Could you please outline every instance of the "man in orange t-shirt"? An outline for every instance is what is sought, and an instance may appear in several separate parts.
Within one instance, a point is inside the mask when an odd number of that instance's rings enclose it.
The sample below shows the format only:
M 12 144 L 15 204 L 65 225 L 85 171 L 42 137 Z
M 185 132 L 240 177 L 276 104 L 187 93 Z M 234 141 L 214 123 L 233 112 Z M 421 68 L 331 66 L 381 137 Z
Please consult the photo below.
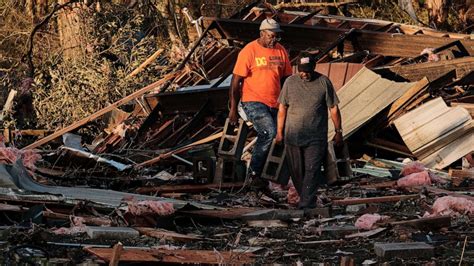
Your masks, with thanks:
M 287 77 L 291 75 L 292 71 L 287 52 L 284 47 L 276 42 L 280 39 L 278 34 L 282 31 L 279 24 L 274 19 L 265 19 L 260 26 L 260 37 L 246 45 L 240 52 L 235 66 L 233 72 L 230 94 L 230 108 L 229 119 L 232 125 L 238 121 L 238 106 L 239 100 L 241 100 L 243 109 L 247 117 L 252 123 L 257 134 L 257 140 L 252 155 L 249 172 L 252 179 L 251 188 L 255 190 L 268 188 L 268 182 L 260 177 L 265 162 L 272 142 L 276 135 L 276 127 L 278 107 L 278 99 L 283 81 Z

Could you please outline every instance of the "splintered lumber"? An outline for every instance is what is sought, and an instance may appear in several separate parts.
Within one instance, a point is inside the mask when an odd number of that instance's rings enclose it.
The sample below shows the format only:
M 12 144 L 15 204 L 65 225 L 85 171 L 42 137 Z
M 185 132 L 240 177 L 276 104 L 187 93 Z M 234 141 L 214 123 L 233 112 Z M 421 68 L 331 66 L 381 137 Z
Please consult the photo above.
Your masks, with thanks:
M 164 159 L 169 158 L 173 155 L 176 154 L 192 149 L 194 146 L 202 144 L 221 138 L 224 132 L 220 132 L 213 135 L 207 137 L 183 147 L 178 148 L 169 152 L 162 154 L 154 158 L 136 165 L 135 164 L 135 168 L 140 168 L 154 164 Z
M 254 263 L 253 253 L 242 253 L 227 251 L 188 250 L 173 250 L 151 249 L 145 249 L 135 248 L 131 249 L 125 248 L 121 253 L 120 262 L 157 262 L 168 263 L 191 264 L 249 264 Z M 113 250 L 112 248 L 100 248 L 86 247 L 84 250 L 107 262 L 111 261 Z
M 464 178 L 464 177 L 472 179 L 474 179 L 474 170 L 464 170 L 450 169 L 449 172 L 449 176 L 454 177 L 459 177 Z
M 406 195 L 384 196 L 380 197 L 362 198 L 351 198 L 347 199 L 333 200 L 332 203 L 334 205 L 350 205 L 363 204 L 372 203 L 393 202 L 397 202 L 403 200 L 414 199 L 419 198 L 419 194 L 411 194 L 410 195 Z
M 463 76 L 474 70 L 474 57 L 470 56 L 466 56 L 464 57 L 458 58 L 450 60 L 441 60 L 437 62 L 431 62 L 421 63 L 409 65 L 402 65 L 398 66 L 388 67 L 379 68 L 375 70 L 378 73 L 384 73 L 391 72 L 408 80 L 412 81 L 416 81 L 426 77 L 430 80 L 434 80 L 452 70 L 456 70 L 458 76 Z
M 392 104 L 387 115 L 387 119 L 390 120 L 405 107 L 411 102 L 413 101 L 414 97 L 419 96 L 419 94 L 424 92 L 427 88 L 429 84 L 429 80 L 425 77 L 424 78 L 417 82 L 409 89 L 399 98 L 394 102 Z
M 269 227 L 288 227 L 288 225 L 287 223 L 280 220 L 252 220 L 247 222 L 247 224 L 251 227 L 260 227 L 264 228 Z
M 338 240 L 324 240 L 310 241 L 296 242 L 296 244 L 301 245 L 303 245 L 307 247 L 310 246 L 314 246 L 316 247 L 320 245 L 324 245 L 341 244 L 345 242 L 345 241 L 340 239 Z
M 127 96 L 108 106 L 103 108 L 95 113 L 64 128 L 59 130 L 54 133 L 31 144 L 23 148 L 23 150 L 28 149 L 33 149 L 45 144 L 63 135 L 64 134 L 76 129 L 96 119 L 120 106 L 145 94 L 151 91 L 164 84 L 178 73 L 172 73 L 167 75 L 163 78 L 135 92 Z
M 6 114 L 11 111 L 11 110 L 13 106 L 13 101 L 17 93 L 17 91 L 12 89 L 13 90 L 10 90 L 9 94 L 6 101 L 3 106 L 3 109 L 0 114 L 0 120 L 3 120 Z
M 164 229 L 156 228 L 137 227 L 133 229 L 136 229 L 141 234 L 160 239 L 171 240 L 186 242 L 198 240 L 203 240 L 202 236 L 197 235 L 193 234 L 182 234 Z
M 121 242 L 118 242 L 113 248 L 112 258 L 110 261 L 109 266 L 117 266 L 119 263 L 121 255 L 123 250 L 123 246 Z
M 469 114 L 470 112 L 471 117 L 474 117 L 474 103 L 464 103 L 456 102 L 452 102 L 450 103 L 452 107 L 458 106 L 462 107 L 467 110 L 468 110 Z
M 144 69 L 151 63 L 159 56 L 163 53 L 164 49 L 160 49 L 157 51 L 138 67 L 128 75 L 128 77 L 132 77 L 139 73 L 140 72 Z

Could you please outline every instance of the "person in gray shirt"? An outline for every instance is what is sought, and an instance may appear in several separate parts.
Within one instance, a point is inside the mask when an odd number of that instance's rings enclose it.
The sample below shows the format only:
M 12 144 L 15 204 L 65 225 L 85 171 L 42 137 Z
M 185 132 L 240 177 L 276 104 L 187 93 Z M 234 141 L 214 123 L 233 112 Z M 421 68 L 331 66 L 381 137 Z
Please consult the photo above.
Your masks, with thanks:
M 323 161 L 326 157 L 328 138 L 328 108 L 336 131 L 334 139 L 337 145 L 342 145 L 342 137 L 341 116 L 338 106 L 339 100 L 331 82 L 327 77 L 314 71 L 316 62 L 311 54 L 302 54 L 298 59 L 298 73 L 291 76 L 285 81 L 278 100 L 279 108 L 277 119 L 277 130 L 276 143 L 285 142 L 291 178 L 300 197 L 299 209 L 316 208 L 317 186 L 325 182 L 321 169 Z

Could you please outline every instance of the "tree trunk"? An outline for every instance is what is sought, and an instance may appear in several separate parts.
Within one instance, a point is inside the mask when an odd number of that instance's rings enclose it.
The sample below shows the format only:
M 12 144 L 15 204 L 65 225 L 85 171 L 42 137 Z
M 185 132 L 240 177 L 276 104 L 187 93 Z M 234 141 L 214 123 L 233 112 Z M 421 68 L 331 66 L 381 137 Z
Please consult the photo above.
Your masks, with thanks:
M 170 0 L 163 0 L 165 1 L 160 1 L 156 3 L 156 7 L 165 21 L 166 22 L 167 32 L 171 42 L 171 54 L 170 58 L 174 59 L 174 60 L 178 61 L 185 57 L 186 53 L 186 50 L 182 41 L 179 35 L 178 29 L 175 20 L 175 5 L 174 1 Z
M 58 16 L 58 29 L 60 41 L 63 51 L 63 58 L 66 60 L 74 60 L 82 58 L 86 55 L 88 45 L 87 37 L 85 33 L 88 26 L 85 19 L 84 19 L 90 11 L 88 7 L 83 3 L 75 3 L 61 10 Z M 59 0 L 59 4 L 63 4 L 69 1 L 67 0 Z

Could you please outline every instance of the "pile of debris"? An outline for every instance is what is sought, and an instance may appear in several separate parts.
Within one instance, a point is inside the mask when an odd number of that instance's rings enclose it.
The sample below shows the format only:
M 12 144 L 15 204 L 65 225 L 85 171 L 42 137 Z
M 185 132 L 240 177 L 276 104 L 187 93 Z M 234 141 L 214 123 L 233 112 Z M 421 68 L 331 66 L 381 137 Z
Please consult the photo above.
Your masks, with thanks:
M 205 19 L 206 27 L 184 60 L 163 78 L 87 117 L 21 149 L 0 147 L 1 172 L 0 193 L 5 262 L 32 259 L 83 262 L 117 262 L 209 263 L 272 263 L 313 262 L 369 265 L 381 262 L 403 263 L 440 262 L 473 264 L 472 221 L 474 214 L 474 199 L 471 195 L 474 161 L 474 96 L 473 92 L 474 42 L 467 35 L 446 33 L 383 21 L 348 18 L 280 9 L 270 12 L 255 5 L 250 5 L 228 19 Z M 246 169 L 255 140 L 252 125 L 242 121 L 235 127 L 226 123 L 231 75 L 239 50 L 248 42 L 257 38 L 260 21 L 270 16 L 280 21 L 284 31 L 282 42 L 293 60 L 302 50 L 323 53 L 315 69 L 333 82 L 340 100 L 345 145 L 342 150 L 330 144 L 325 170 L 329 185 L 319 188 L 318 208 L 309 211 L 295 210 L 296 195 L 284 166 L 284 154 L 279 146 L 273 146 L 262 175 L 272 181 L 273 198 L 265 196 L 254 198 L 245 193 Z M 79 135 L 70 133 L 99 120 L 106 125 L 101 135 L 86 144 Z M 334 131 L 329 122 L 329 140 Z M 399 157 L 417 159 L 399 161 Z

